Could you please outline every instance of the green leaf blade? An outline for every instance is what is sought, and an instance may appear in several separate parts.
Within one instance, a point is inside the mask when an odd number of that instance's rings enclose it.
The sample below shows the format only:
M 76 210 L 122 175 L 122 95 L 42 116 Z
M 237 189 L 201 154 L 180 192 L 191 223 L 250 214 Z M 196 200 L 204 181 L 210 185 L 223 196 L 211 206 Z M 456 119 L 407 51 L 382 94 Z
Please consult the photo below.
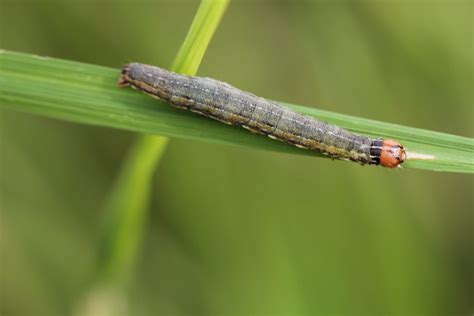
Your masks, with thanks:
M 112 127 L 137 132 L 230 145 L 236 145 L 281 152 L 320 156 L 316 153 L 298 149 L 276 141 L 249 133 L 239 128 L 228 126 L 185 111 L 179 110 L 131 89 L 118 89 L 115 84 L 120 70 L 105 67 L 11 52 L 1 51 L 0 56 L 0 107 L 81 123 Z M 450 172 L 474 173 L 474 140 L 470 138 L 397 125 L 289 104 L 283 104 L 305 114 L 338 125 L 354 132 L 376 137 L 393 138 L 403 143 L 409 151 L 435 156 L 435 160 L 411 160 L 404 163 L 404 169 L 420 169 Z

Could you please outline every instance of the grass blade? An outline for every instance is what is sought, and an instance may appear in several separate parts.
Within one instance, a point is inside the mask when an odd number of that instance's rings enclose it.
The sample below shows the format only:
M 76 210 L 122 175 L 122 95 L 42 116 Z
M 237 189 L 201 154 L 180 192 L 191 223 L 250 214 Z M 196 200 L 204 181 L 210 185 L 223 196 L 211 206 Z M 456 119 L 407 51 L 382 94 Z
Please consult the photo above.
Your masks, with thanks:
M 113 314 L 120 312 L 114 307 L 118 297 L 122 296 L 121 286 L 128 278 L 133 269 L 134 263 L 142 237 L 146 218 L 152 185 L 152 177 L 168 144 L 168 138 L 161 136 L 141 135 L 132 147 L 122 167 L 121 172 L 111 192 L 107 206 L 107 213 L 109 217 L 104 234 L 104 242 L 99 265 L 99 273 L 97 283 L 83 304 L 85 311 L 80 311 L 80 314 L 87 315 L 95 312 L 86 306 L 91 305 L 97 301 L 101 302 L 102 308 Z M 223 15 L 228 4 L 228 0 L 203 0 L 196 14 L 187 36 L 174 62 L 173 69 L 178 72 L 189 74 L 195 74 L 210 41 Z
M 141 237 L 148 206 L 152 183 L 152 177 L 168 144 L 168 138 L 160 136 L 143 135 L 136 141 L 123 165 L 122 171 L 111 194 L 111 198 L 108 207 L 112 219 L 109 223 L 110 228 L 106 235 L 109 241 L 106 245 L 107 252 L 105 257 L 106 261 L 103 265 L 103 273 L 108 280 L 120 279 L 131 271 Z M 188 74 L 195 74 L 210 41 L 226 9 L 227 1 L 215 0 L 203 0 L 198 9 L 187 36 L 175 60 L 173 70 Z
M 104 67 L 18 53 L 3 51 L 0 55 L 0 103 L 1 107 L 77 122 L 112 127 L 143 133 L 232 145 L 236 145 L 289 153 L 319 156 L 315 153 L 297 149 L 282 143 L 248 133 L 242 129 L 228 126 L 185 111 L 178 110 L 131 89 L 117 89 L 115 84 L 120 70 Z M 436 171 L 474 173 L 474 139 L 376 121 L 294 105 L 285 104 L 290 107 L 305 114 L 327 121 L 361 134 L 394 138 L 400 141 L 411 151 L 436 156 L 435 160 L 407 161 L 404 165 L 405 169 L 423 169 Z
M 108 230 L 105 234 L 108 241 L 105 248 L 105 261 L 102 265 L 102 273 L 107 280 L 121 279 L 131 271 L 140 241 L 148 207 L 153 175 L 168 144 L 168 138 L 163 136 L 141 135 L 131 149 L 122 167 L 121 173 L 111 194 L 108 206 L 108 212 L 111 216 Z M 225 11 L 228 1 L 216 0 L 204 0 L 200 4 L 187 36 L 180 49 L 174 63 L 173 69 L 178 72 L 189 74 L 195 74 L 210 41 Z

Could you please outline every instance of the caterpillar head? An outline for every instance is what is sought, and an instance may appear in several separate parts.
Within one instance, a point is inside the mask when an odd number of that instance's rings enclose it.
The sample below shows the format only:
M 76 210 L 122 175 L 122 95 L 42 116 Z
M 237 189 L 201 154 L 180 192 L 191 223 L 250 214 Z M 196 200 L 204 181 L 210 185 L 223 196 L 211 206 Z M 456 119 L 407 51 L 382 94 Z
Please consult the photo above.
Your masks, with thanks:
M 380 155 L 380 165 L 384 167 L 391 168 L 399 167 L 398 166 L 405 161 L 406 157 L 406 153 L 404 147 L 399 143 L 393 140 L 384 140 L 382 143 L 382 149 Z

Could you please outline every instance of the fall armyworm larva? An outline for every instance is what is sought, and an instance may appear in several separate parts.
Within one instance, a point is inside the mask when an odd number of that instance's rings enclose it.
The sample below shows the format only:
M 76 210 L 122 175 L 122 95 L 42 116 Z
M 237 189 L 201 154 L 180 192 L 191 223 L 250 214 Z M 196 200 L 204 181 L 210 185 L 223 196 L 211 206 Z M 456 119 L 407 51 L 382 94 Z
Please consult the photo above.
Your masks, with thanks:
M 181 75 L 153 66 L 137 63 L 130 63 L 123 67 L 118 83 L 120 87 L 131 86 L 155 97 L 168 102 L 177 107 L 187 109 L 228 124 L 241 126 L 251 131 L 303 148 L 320 152 L 333 158 L 353 161 L 363 164 L 380 165 L 384 167 L 393 168 L 399 166 L 406 158 L 406 152 L 401 144 L 393 140 L 374 139 L 352 133 L 340 127 L 300 114 L 274 102 L 240 90 L 223 82 L 208 78 Z

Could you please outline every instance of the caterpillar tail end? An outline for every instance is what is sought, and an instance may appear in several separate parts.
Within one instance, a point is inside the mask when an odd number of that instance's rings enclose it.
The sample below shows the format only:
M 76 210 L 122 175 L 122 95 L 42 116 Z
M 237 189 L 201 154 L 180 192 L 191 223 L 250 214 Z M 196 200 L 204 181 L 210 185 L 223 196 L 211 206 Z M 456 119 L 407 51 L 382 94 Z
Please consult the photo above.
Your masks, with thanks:
M 121 73 L 117 81 L 117 86 L 120 87 L 126 87 L 131 85 L 129 81 L 127 76 L 129 69 L 129 63 L 122 68 Z

